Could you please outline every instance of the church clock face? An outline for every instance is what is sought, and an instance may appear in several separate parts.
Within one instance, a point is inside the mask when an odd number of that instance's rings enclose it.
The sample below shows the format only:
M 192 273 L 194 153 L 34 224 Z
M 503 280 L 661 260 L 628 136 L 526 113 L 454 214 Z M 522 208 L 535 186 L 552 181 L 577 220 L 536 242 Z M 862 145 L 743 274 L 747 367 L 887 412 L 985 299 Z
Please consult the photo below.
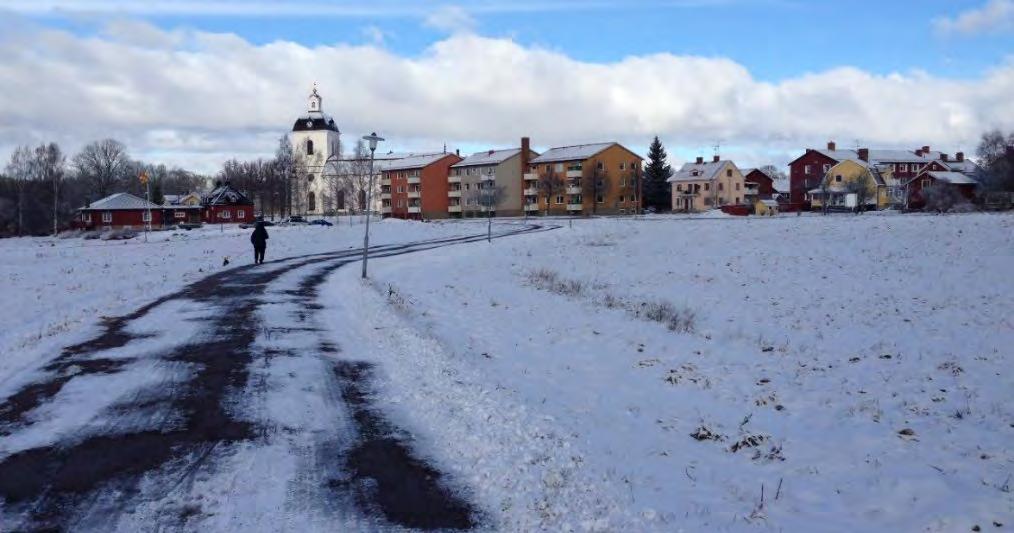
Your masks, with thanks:
M 312 127 L 313 124 L 312 121 L 308 121 L 307 120 L 306 125 L 308 128 Z

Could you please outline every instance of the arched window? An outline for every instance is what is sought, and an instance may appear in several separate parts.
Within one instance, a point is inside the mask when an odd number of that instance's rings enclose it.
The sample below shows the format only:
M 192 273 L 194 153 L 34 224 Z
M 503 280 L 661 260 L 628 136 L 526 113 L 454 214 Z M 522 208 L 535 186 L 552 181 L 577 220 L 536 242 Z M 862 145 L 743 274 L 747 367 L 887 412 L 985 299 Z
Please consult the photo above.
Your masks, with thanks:
M 316 200 L 314 192 L 310 191 L 307 196 L 307 201 L 308 211 L 316 211 Z
M 360 190 L 358 193 L 358 201 L 360 208 L 364 210 L 368 208 L 366 198 L 366 191 Z
M 313 141 L 309 139 L 307 139 L 306 144 L 306 151 L 307 155 L 313 155 L 314 153 L 314 148 Z
M 345 202 L 345 190 L 340 190 L 337 194 L 336 205 L 337 203 L 337 209 L 342 210 L 346 209 Z

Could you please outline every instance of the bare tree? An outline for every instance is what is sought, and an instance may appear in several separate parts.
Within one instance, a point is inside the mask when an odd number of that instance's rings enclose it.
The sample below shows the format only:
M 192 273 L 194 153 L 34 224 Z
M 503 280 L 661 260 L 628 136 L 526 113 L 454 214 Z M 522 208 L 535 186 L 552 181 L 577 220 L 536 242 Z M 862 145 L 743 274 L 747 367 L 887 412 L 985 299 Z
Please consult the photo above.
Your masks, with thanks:
M 274 160 L 275 172 L 275 178 L 279 184 L 279 190 L 281 198 L 281 202 L 280 211 L 282 216 L 291 215 L 293 204 L 293 184 L 297 170 L 297 159 L 287 134 L 280 137 Z
M 29 181 L 33 179 L 36 175 L 36 166 L 32 151 L 28 146 L 18 146 L 12 154 L 9 162 L 6 167 L 6 174 L 14 181 L 17 193 L 17 236 L 23 235 L 24 225 L 25 191 Z
M 613 187 L 607 171 L 598 167 L 598 164 L 593 164 L 590 169 L 586 170 L 582 179 L 581 186 L 583 196 L 591 197 L 592 203 L 592 213 L 597 215 L 597 207 L 600 195 L 604 201 L 605 197 Z
M 858 214 L 863 212 L 867 202 L 871 196 L 870 190 L 873 185 L 873 181 L 868 171 L 863 171 L 853 179 L 848 181 L 845 186 L 845 191 L 850 194 L 854 194 L 857 202 L 856 213 Z
M 925 204 L 925 208 L 940 213 L 946 213 L 956 205 L 962 201 L 961 195 L 954 187 L 947 183 L 938 182 L 923 188 L 921 193 Z
M 540 176 L 537 182 L 539 191 L 545 196 L 547 205 L 546 212 L 547 217 L 550 213 L 550 208 L 553 197 L 561 194 L 565 187 L 564 181 L 555 171 L 551 164 L 544 175 Z
M 85 180 L 91 191 L 97 194 L 99 198 L 107 196 L 113 192 L 120 180 L 131 172 L 131 163 L 124 145 L 118 141 L 111 139 L 106 139 L 88 144 L 72 159 L 79 178 Z
M 51 183 L 53 194 L 53 235 L 57 234 L 59 230 L 59 189 L 66 170 L 66 158 L 56 143 L 39 145 L 35 150 L 34 164 L 38 178 Z
M 830 174 L 825 174 L 825 175 L 819 184 L 819 188 L 822 200 L 821 203 L 821 210 L 823 215 L 827 215 L 829 211 L 830 197 L 833 188 Z
M 786 179 L 787 177 L 784 171 L 783 171 L 774 165 L 769 164 L 763 166 L 758 169 L 773 180 L 779 180 Z
M 469 193 L 473 204 L 479 205 L 485 211 L 487 220 L 487 241 L 491 243 L 491 226 L 493 214 L 502 202 L 506 194 L 506 187 L 497 184 L 493 174 L 482 175 L 475 190 Z

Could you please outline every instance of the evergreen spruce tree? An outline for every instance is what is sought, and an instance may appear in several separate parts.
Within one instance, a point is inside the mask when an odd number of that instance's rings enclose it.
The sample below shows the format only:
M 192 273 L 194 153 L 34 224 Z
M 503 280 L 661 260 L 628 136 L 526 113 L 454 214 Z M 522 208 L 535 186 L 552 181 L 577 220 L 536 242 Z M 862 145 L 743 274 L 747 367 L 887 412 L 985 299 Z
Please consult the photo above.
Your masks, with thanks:
M 653 207 L 660 212 L 672 210 L 672 202 L 669 187 L 667 180 L 672 174 L 672 168 L 667 162 L 667 154 L 657 135 L 649 146 L 648 161 L 644 172 L 643 183 L 643 207 Z

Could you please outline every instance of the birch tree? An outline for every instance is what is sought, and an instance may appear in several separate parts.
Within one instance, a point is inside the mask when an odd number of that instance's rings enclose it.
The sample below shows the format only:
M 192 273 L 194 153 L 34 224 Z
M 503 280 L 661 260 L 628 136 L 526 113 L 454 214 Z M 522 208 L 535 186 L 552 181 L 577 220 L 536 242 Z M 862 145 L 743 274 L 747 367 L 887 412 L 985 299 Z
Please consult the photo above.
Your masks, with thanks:
M 113 139 L 106 139 L 88 144 L 73 158 L 73 165 L 80 179 L 84 180 L 89 186 L 90 191 L 96 194 L 98 198 L 102 198 L 113 193 L 121 179 L 130 173 L 132 165 L 125 148 L 123 144 Z
M 60 185 L 64 177 L 66 169 L 66 158 L 56 143 L 39 145 L 34 151 L 34 165 L 38 178 L 51 184 L 53 196 L 52 210 L 53 220 L 53 236 L 59 232 L 59 195 Z
M 538 178 L 537 184 L 539 191 L 545 196 L 547 205 L 546 212 L 547 217 L 550 213 L 550 207 L 554 196 L 561 195 L 565 187 L 564 180 L 557 174 L 552 165 L 549 165 L 546 173 Z
M 17 194 L 17 235 L 22 237 L 24 225 L 25 191 L 29 181 L 34 178 L 36 169 L 32 150 L 27 146 L 18 146 L 12 154 L 9 162 L 6 167 L 6 174 L 14 181 Z

